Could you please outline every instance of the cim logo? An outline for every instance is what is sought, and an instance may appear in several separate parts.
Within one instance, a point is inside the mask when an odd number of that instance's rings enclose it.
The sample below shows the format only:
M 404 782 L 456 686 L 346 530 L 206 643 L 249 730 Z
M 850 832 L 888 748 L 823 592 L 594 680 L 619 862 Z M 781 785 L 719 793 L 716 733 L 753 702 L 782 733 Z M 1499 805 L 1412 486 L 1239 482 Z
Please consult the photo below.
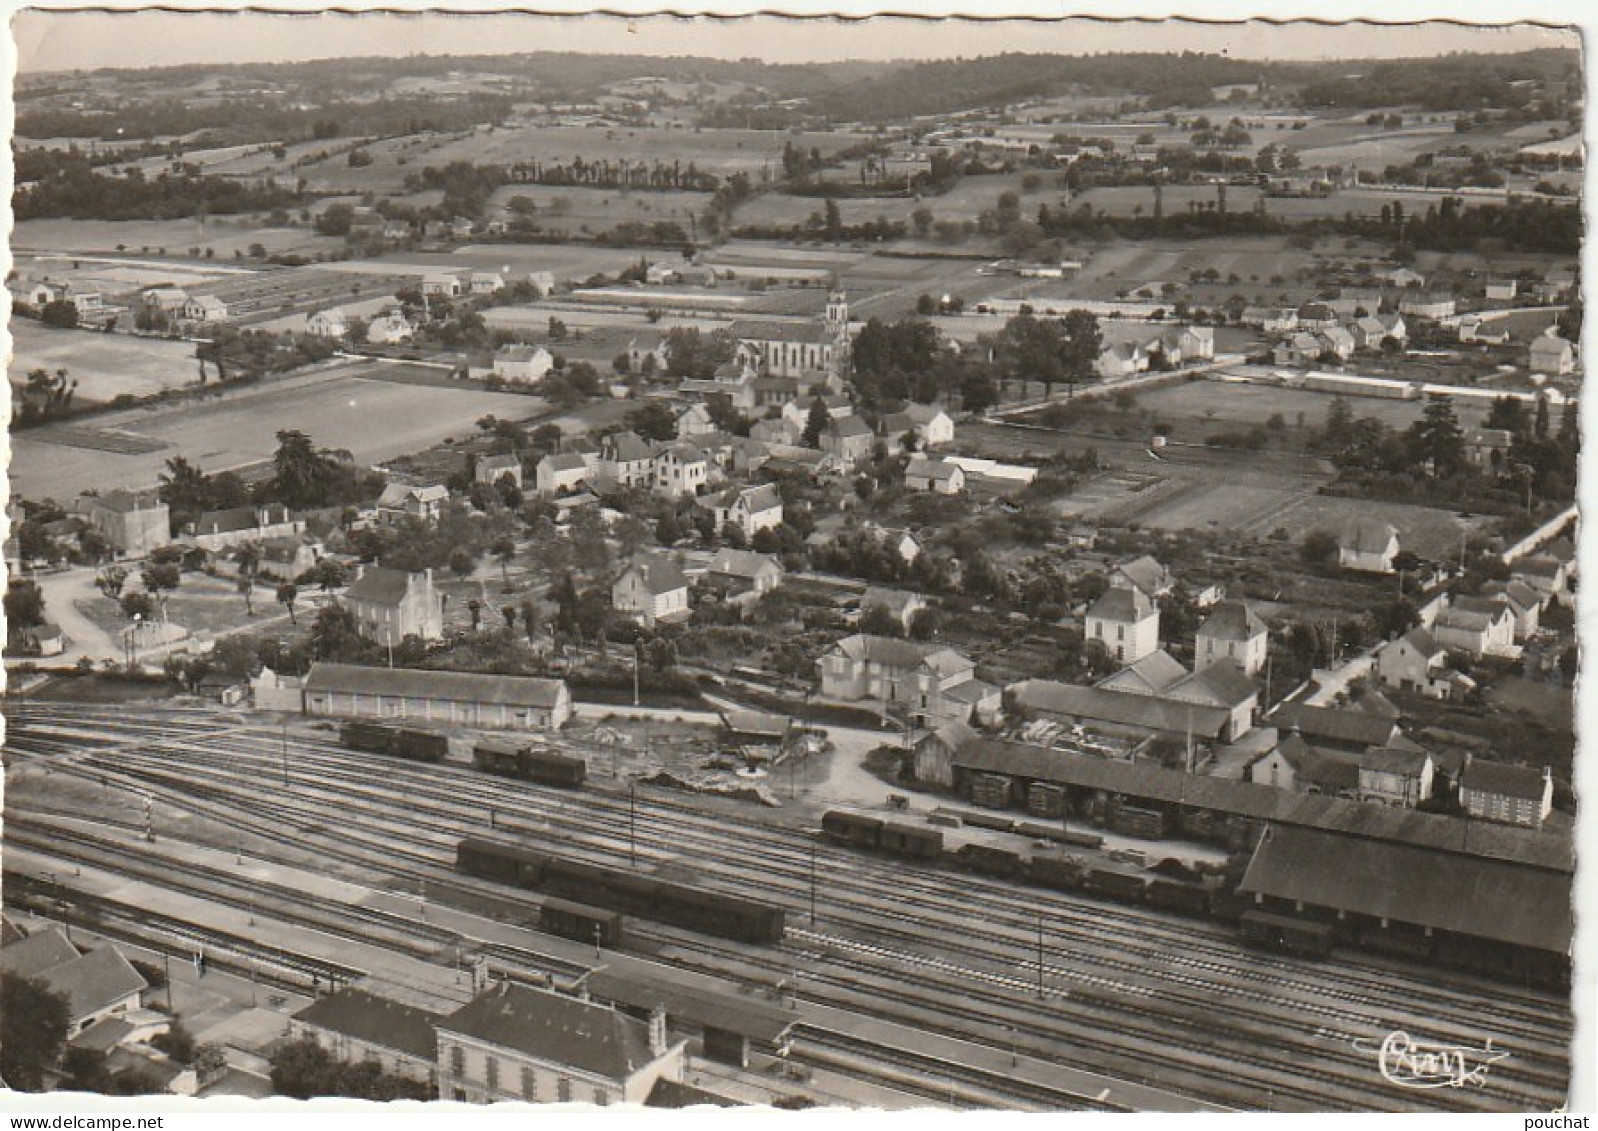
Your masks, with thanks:
M 1411 1089 L 1460 1088 L 1468 1086 L 1483 1087 L 1490 1066 L 1509 1057 L 1510 1053 L 1494 1049 L 1491 1039 L 1479 1046 L 1418 1040 L 1402 1030 L 1389 1033 L 1375 1048 L 1366 1038 L 1356 1038 L 1353 1043 L 1360 1051 L 1375 1054 L 1381 1076 L 1394 1086 Z

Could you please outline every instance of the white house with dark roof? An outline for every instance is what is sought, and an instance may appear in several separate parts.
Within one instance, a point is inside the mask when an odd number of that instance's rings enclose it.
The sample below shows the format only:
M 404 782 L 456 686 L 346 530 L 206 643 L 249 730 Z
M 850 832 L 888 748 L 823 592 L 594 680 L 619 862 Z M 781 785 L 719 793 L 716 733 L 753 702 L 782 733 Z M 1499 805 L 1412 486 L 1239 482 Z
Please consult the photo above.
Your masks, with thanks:
M 1400 551 L 1398 530 L 1390 524 L 1374 518 L 1362 517 L 1353 521 L 1342 531 L 1339 541 L 1339 564 L 1342 569 L 1374 573 L 1393 573 L 1394 559 Z
M 852 468 L 871 454 L 875 441 L 875 435 L 869 425 L 857 416 L 850 415 L 832 420 L 822 432 L 819 441 L 821 449 L 833 457 L 843 466 Z
M 290 1037 L 312 1039 L 337 1060 L 347 1063 L 374 1062 L 386 1073 L 424 1084 L 436 1096 L 437 1082 L 437 1040 L 435 1027 L 439 1015 L 352 987 L 345 987 L 316 999 L 293 1015 L 289 1029 Z
M 1514 642 L 1515 618 L 1507 600 L 1496 597 L 1457 596 L 1432 620 L 1431 632 L 1436 641 L 1446 648 L 1467 653 L 1473 657 L 1492 656 L 1514 657 L 1520 653 Z
M 396 646 L 409 635 L 428 641 L 441 639 L 443 635 L 442 596 L 435 587 L 431 569 L 415 573 L 373 565 L 363 565 L 340 599 L 340 603 L 354 618 L 362 635 L 384 646 Z
M 1513 578 L 1519 580 L 1539 594 L 1545 604 L 1551 599 L 1561 599 L 1567 595 L 1569 577 L 1573 566 L 1552 555 L 1543 554 L 1518 559 L 1511 567 Z
M 916 455 L 911 457 L 904 474 L 905 485 L 908 490 L 929 492 L 946 495 L 960 495 L 966 488 L 965 470 L 959 465 L 939 458 Z
M 656 447 L 630 431 L 621 431 L 603 437 L 600 442 L 597 470 L 601 478 L 622 487 L 647 489 L 654 486 Z
M 642 1104 L 659 1080 L 682 1080 L 687 1042 L 668 1038 L 664 1012 L 658 1010 L 644 1023 L 606 1005 L 516 983 L 502 982 L 436 1023 L 440 1099 L 465 1102 L 581 1103 L 599 1105 Z
M 617 611 L 632 617 L 645 626 L 652 626 L 658 622 L 686 619 L 690 612 L 688 581 L 680 567 L 667 556 L 656 554 L 639 554 L 627 564 L 612 585 L 612 604 Z
M 1417 293 L 1406 294 L 1399 300 L 1399 312 L 1406 316 L 1424 320 L 1437 321 L 1454 316 L 1456 309 L 1456 300 L 1450 293 Z
M 857 633 L 838 642 L 818 661 L 823 696 L 841 701 L 878 703 L 884 711 L 896 709 L 906 712 L 919 725 L 938 725 L 952 721 L 967 721 L 974 711 L 979 718 L 991 718 L 1000 707 L 1000 690 L 974 677 L 974 662 L 949 648 Z
M 1471 757 L 1460 776 L 1458 802 L 1471 817 L 1533 828 L 1540 827 L 1552 811 L 1553 783 L 1551 769 L 1502 763 Z
M 784 576 L 784 569 L 775 556 L 731 547 L 720 548 L 707 566 L 702 579 L 702 584 L 729 599 L 758 597 L 780 585 Z
M 169 508 L 154 491 L 138 492 L 117 488 L 98 495 L 79 496 L 72 509 L 100 533 L 119 552 L 135 558 L 145 557 L 151 552 L 172 542 Z
M 1523 581 L 1513 578 L 1507 581 L 1488 582 L 1483 588 L 1483 595 L 1501 600 L 1507 604 L 1514 618 L 1514 638 L 1516 642 L 1524 642 L 1538 632 L 1543 598 L 1537 591 Z
M 1377 651 L 1375 671 L 1380 681 L 1387 686 L 1403 691 L 1440 699 L 1451 697 L 1459 688 L 1457 676 L 1447 665 L 1447 650 L 1426 628 L 1416 627 L 1384 645 Z
M 1195 645 L 1195 663 L 1200 667 L 1222 660 L 1233 660 L 1247 677 L 1257 674 L 1265 665 L 1268 645 L 1268 632 L 1265 624 L 1244 601 L 1224 600 L 1215 604 L 1196 632 Z
M 332 339 L 342 339 L 348 333 L 348 317 L 341 308 L 333 307 L 316 310 L 307 315 L 305 332 L 311 335 Z
M 543 457 L 535 468 L 535 485 L 539 495 L 549 497 L 578 490 L 584 487 L 594 478 L 599 457 L 573 453 L 552 453 Z
M 1160 646 L 1159 630 L 1160 612 L 1157 603 L 1139 589 L 1111 586 L 1087 610 L 1085 622 L 1085 641 L 1099 641 L 1107 648 L 1111 657 L 1120 664 L 1132 664 L 1158 650 Z
M 544 346 L 524 345 L 508 345 L 502 347 L 495 353 L 492 364 L 492 375 L 510 383 L 531 384 L 540 380 L 554 368 L 554 357 Z
M 782 497 L 773 483 L 753 487 L 731 488 L 715 498 L 711 508 L 714 514 L 716 528 L 719 530 L 730 524 L 741 530 L 746 538 L 751 540 L 762 530 L 773 528 L 781 524 L 784 517 Z
M 557 731 L 572 715 L 572 702 L 568 686 L 561 680 L 449 671 L 378 667 L 317 662 L 313 665 L 303 684 L 303 711 L 307 716 L 371 718 L 431 722 L 488 729 Z
M 213 295 L 189 296 L 182 309 L 182 317 L 191 322 L 206 324 L 218 324 L 227 322 L 231 314 L 225 302 Z
M 1120 564 L 1110 571 L 1108 578 L 1110 588 L 1136 589 L 1153 600 L 1172 591 L 1174 582 L 1169 570 L 1151 556 L 1145 555 Z
M 891 615 L 904 631 L 908 632 L 917 613 L 928 607 L 928 600 L 918 592 L 879 586 L 869 586 L 861 598 L 860 605 L 862 612 L 875 607 L 884 609 Z
M 523 487 L 523 468 L 521 458 L 513 453 L 500 453 L 480 456 L 476 459 L 473 470 L 474 482 L 496 485 L 506 476 L 510 477 L 518 491 Z
M 392 524 L 412 519 L 424 522 L 434 522 L 439 518 L 449 498 L 448 488 L 441 484 L 414 484 L 395 481 L 386 484 L 376 503 L 377 518 L 381 522 Z
M 1422 750 L 1378 746 L 1367 751 L 1358 761 L 1358 800 L 1410 809 L 1431 797 L 1435 767 L 1431 755 Z
M 140 1009 L 148 984 L 114 945 L 104 943 L 89 951 L 80 950 L 56 927 L 50 926 L 0 948 L 0 970 L 19 978 L 40 980 L 48 990 L 66 997 L 68 1008 L 67 1036 L 69 1040 L 107 1018 L 122 1018 Z
M 713 467 L 708 455 L 696 444 L 685 440 L 665 445 L 657 450 L 653 463 L 654 473 L 653 491 L 671 497 L 695 497 L 708 487 Z
M 1575 370 L 1575 351 L 1572 343 L 1551 331 L 1539 336 L 1531 343 L 1528 353 L 1528 366 L 1534 372 L 1552 375 L 1567 375 Z
M 202 513 L 195 523 L 190 534 L 194 545 L 212 553 L 245 543 L 293 536 L 303 533 L 306 524 L 303 518 L 296 517 L 283 504 L 263 504 Z

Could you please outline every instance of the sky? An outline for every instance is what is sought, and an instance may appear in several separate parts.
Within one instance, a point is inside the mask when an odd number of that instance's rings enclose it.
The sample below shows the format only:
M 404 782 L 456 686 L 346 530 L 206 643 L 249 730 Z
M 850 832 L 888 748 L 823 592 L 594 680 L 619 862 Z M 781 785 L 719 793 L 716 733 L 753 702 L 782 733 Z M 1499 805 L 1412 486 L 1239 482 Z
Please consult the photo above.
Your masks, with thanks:
M 1477 28 L 1437 23 L 1418 26 L 1218 24 L 1087 20 L 978 22 L 891 19 L 837 20 L 569 17 L 492 14 L 308 14 L 43 11 L 34 8 L 16 13 L 12 26 L 21 72 L 205 62 L 268 62 L 369 55 L 522 53 L 541 50 L 760 58 L 772 62 L 805 62 L 833 59 L 947 58 L 1024 51 L 1065 53 L 1193 50 L 1281 60 L 1420 56 L 1456 51 L 1504 51 L 1579 44 L 1573 32 L 1531 27 Z M 1212 0 L 1205 10 L 1225 14 Z M 1240 11 L 1261 11 L 1260 2 Z

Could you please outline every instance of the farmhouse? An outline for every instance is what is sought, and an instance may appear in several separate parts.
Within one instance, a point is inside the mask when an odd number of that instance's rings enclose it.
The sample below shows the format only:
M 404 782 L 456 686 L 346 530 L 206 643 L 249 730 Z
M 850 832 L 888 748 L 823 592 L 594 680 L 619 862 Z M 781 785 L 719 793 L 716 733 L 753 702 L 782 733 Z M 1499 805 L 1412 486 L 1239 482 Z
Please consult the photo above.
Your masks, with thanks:
M 1560 337 L 1550 329 L 1549 333 L 1540 336 L 1533 341 L 1528 352 L 1528 364 L 1531 371 L 1554 375 L 1565 375 L 1574 371 L 1575 365 L 1574 348 L 1570 342 Z
M 292 515 L 288 508 L 279 503 L 207 512 L 201 515 L 192 528 L 192 540 L 195 546 L 212 553 L 248 542 L 291 536 L 304 532 L 305 521 Z
M 348 333 L 348 321 L 345 312 L 340 308 L 335 307 L 314 311 L 306 316 L 306 333 L 316 336 L 333 339 L 342 339 Z
M 775 485 L 765 484 L 759 486 L 730 489 L 715 500 L 712 506 L 717 530 L 723 529 L 730 524 L 738 528 L 746 539 L 752 540 L 759 531 L 779 526 L 784 516 L 782 499 Z
M 1519 651 L 1514 644 L 1514 616 L 1507 602 L 1500 598 L 1459 596 L 1453 599 L 1447 608 L 1438 614 L 1431 627 L 1431 631 L 1437 642 L 1447 648 L 1467 653 L 1473 656 L 1515 656 Z
M 1483 594 L 1502 601 L 1506 604 L 1514 618 L 1514 639 L 1518 642 L 1523 642 L 1538 632 L 1543 597 L 1538 592 L 1521 580 L 1512 578 L 1507 581 L 1488 582 L 1483 588 Z
M 907 489 L 913 491 L 927 491 L 947 495 L 957 495 L 965 490 L 965 472 L 959 465 L 940 459 L 917 455 L 912 457 L 905 471 L 904 481 Z
M 681 620 L 689 615 L 688 582 L 681 570 L 673 561 L 662 555 L 639 554 L 625 567 L 612 586 L 612 604 L 617 611 L 630 616 L 646 627 L 653 627 L 657 622 Z
M 852 415 L 831 421 L 820 436 L 821 449 L 846 468 L 851 468 L 870 455 L 875 439 L 872 429 L 861 419 Z
M 1394 571 L 1394 560 L 1400 549 L 1397 529 L 1389 524 L 1373 518 L 1362 517 L 1349 524 L 1341 534 L 1339 542 L 1339 564 L 1341 568 L 1361 572 L 1390 573 Z
M 469 282 L 470 292 L 474 295 L 482 296 L 494 294 L 505 288 L 506 282 L 502 274 L 495 272 L 474 272 L 470 275 Z
M 999 710 L 1000 690 L 973 677 L 975 663 L 953 650 L 884 637 L 856 634 L 840 641 L 819 660 L 822 695 L 836 700 L 878 702 L 885 712 L 897 708 L 907 711 L 915 724 L 934 726 L 953 721 L 967 721 L 975 711 L 977 717 L 990 717 Z
M 1242 324 L 1257 327 L 1267 335 L 1287 333 L 1297 329 L 1298 325 L 1297 309 L 1293 307 L 1277 307 L 1251 306 L 1244 309 L 1241 318 Z
M 547 497 L 573 491 L 585 485 L 594 475 L 592 464 L 598 462 L 575 453 L 555 453 L 542 457 L 535 470 L 535 483 L 538 494 Z
M 521 491 L 523 484 L 523 469 L 520 457 L 510 453 L 479 456 L 474 463 L 473 476 L 475 482 L 493 485 L 498 484 L 502 478 L 509 476 L 517 489 Z
M 1142 346 L 1134 342 L 1120 342 L 1109 345 L 1101 351 L 1095 363 L 1095 371 L 1101 378 L 1110 379 L 1124 377 L 1147 370 L 1149 366 L 1149 356 Z
M 1376 654 L 1376 671 L 1379 679 L 1387 686 L 1437 699 L 1448 698 L 1464 689 L 1459 683 L 1460 675 L 1447 666 L 1447 649 L 1425 628 L 1417 627 L 1386 644 Z
M 205 324 L 216 324 L 228 322 L 229 317 L 229 309 L 226 303 L 212 295 L 200 295 L 188 299 L 182 309 L 182 317 L 188 321 Z
M 508 382 L 530 384 L 541 380 L 554 366 L 554 359 L 548 350 L 541 346 L 519 345 L 502 346 L 495 354 L 492 366 L 493 375 Z
M 414 336 L 415 328 L 401 311 L 390 311 L 375 318 L 367 325 L 366 338 L 367 342 L 374 345 L 390 345 L 408 341 Z
M 439 518 L 449 498 L 448 488 L 440 484 L 420 485 L 391 481 L 385 486 L 376 503 L 377 517 L 380 522 L 394 524 L 410 519 L 426 522 L 434 522 Z
M 559 729 L 570 717 L 573 705 L 565 681 L 447 671 L 373 667 L 319 662 L 312 665 L 303 687 L 304 714 L 325 717 L 359 717 L 443 723 L 460 726 L 528 731 Z
M 362 565 L 340 600 L 340 604 L 351 613 L 362 635 L 382 645 L 393 647 L 410 635 L 429 642 L 443 636 L 443 597 L 434 586 L 432 571 L 410 572 L 371 565 Z
M 75 501 L 74 510 L 106 539 L 117 552 L 136 558 L 146 557 L 151 551 L 171 543 L 169 507 L 152 492 L 137 493 L 121 489 L 116 489 L 97 496 L 85 495 Z
M 459 276 L 446 273 L 434 273 L 422 277 L 421 292 L 426 297 L 457 297 L 466 291 L 467 285 Z
M 781 582 L 784 575 L 783 567 L 773 555 L 726 547 L 722 547 L 715 555 L 706 568 L 702 584 L 726 598 L 757 597 L 776 588 Z
M 953 419 L 938 405 L 925 405 L 913 402 L 905 408 L 904 413 L 913 423 L 917 437 L 924 449 L 934 448 L 951 443 L 954 439 L 955 429 Z

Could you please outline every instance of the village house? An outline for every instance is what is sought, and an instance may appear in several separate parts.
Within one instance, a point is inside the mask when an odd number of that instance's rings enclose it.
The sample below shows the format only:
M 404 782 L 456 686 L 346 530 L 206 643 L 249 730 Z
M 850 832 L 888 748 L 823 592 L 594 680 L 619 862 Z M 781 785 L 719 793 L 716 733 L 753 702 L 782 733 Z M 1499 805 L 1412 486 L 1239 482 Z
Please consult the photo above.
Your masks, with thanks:
M 1575 368 L 1575 349 L 1569 341 L 1559 336 L 1550 328 L 1549 332 L 1534 339 L 1528 350 L 1528 366 L 1534 372 L 1558 376 L 1572 373 Z
M 1201 667 L 1222 660 L 1233 660 L 1247 677 L 1255 675 L 1266 665 L 1268 634 L 1265 624 L 1247 604 L 1241 601 L 1228 600 L 1217 603 L 1197 630 L 1195 642 L 1195 663 Z
M 1144 555 L 1119 564 L 1108 573 L 1109 588 L 1137 590 L 1150 599 L 1156 599 L 1170 593 L 1174 586 L 1174 580 L 1168 569 L 1150 555 Z
M 106 943 L 88 951 L 79 950 L 59 928 L 49 925 L 0 948 L 0 970 L 16 979 L 36 979 L 50 992 L 66 998 L 67 1039 L 74 1038 L 107 1019 L 125 1018 L 141 1009 L 148 984 L 116 946 Z
M 1506 345 L 1511 339 L 1511 334 L 1508 328 L 1476 315 L 1466 315 L 1459 320 L 1456 326 L 1458 340 L 1462 343 L 1475 343 L 1495 345 Z
M 338 602 L 353 616 L 361 634 L 379 644 L 392 647 L 411 635 L 425 641 L 440 640 L 443 634 L 443 598 L 434 585 L 432 570 L 410 572 L 373 565 L 362 565 Z
M 1288 333 L 1298 328 L 1297 308 L 1286 307 L 1248 306 L 1244 309 L 1240 320 L 1245 325 L 1257 327 L 1266 335 L 1272 335 Z
M 731 524 L 739 529 L 747 540 L 752 540 L 758 532 L 781 525 L 784 515 L 782 499 L 774 484 L 765 484 L 751 487 L 732 488 L 716 498 L 712 505 L 716 528 L 720 530 Z
M 1271 356 L 1275 365 L 1300 367 L 1311 365 L 1318 360 L 1323 348 L 1323 341 L 1317 334 L 1306 331 L 1302 331 L 1291 334 L 1273 344 Z
M 466 727 L 523 731 L 555 731 L 562 727 L 573 713 L 570 693 L 565 681 L 478 673 L 364 666 L 316 662 L 306 676 L 303 687 L 303 712 L 311 717 L 346 717 L 437 722 Z
M 1494 656 L 1513 657 L 1520 651 L 1514 644 L 1514 616 L 1507 602 L 1499 598 L 1457 596 L 1436 617 L 1431 626 L 1431 632 L 1437 642 L 1447 648 L 1467 653 L 1473 657 Z
M 665 334 L 651 331 L 634 336 L 629 340 L 626 350 L 630 372 L 645 374 L 656 372 L 665 373 L 669 362 L 669 341 Z
M 1145 351 L 1153 353 L 1157 349 L 1170 367 L 1200 364 L 1214 359 L 1214 329 L 1207 326 L 1184 325 L 1165 329 L 1159 335 L 1145 343 Z
M 1551 769 L 1501 763 L 1473 757 L 1467 763 L 1459 780 L 1458 802 L 1470 817 L 1526 827 L 1540 828 L 1552 811 L 1553 783 Z
M 1505 429 L 1471 428 L 1464 433 L 1463 440 L 1464 454 L 1471 464 L 1479 468 L 1491 470 L 1501 469 L 1513 446 L 1514 438 L 1512 433 Z
M 1485 296 L 1487 300 L 1505 302 L 1514 300 L 1517 294 L 1518 288 L 1517 280 L 1513 278 L 1503 280 L 1494 280 L 1488 281 L 1485 287 Z
M 656 449 L 632 431 L 621 431 L 601 438 L 597 469 L 600 478 L 624 488 L 649 488 L 653 486 Z
M 467 286 L 459 276 L 446 273 L 435 273 L 423 276 L 420 293 L 429 298 L 436 297 L 453 298 L 463 294 Z
M 212 295 L 201 295 L 188 298 L 182 309 L 182 317 L 189 322 L 204 324 L 220 324 L 229 321 L 229 309 L 225 302 Z
M 1562 600 L 1568 593 L 1568 567 L 1564 562 L 1553 556 L 1544 554 L 1518 559 L 1511 567 L 1512 578 L 1521 581 L 1540 595 L 1545 606 L 1549 600 Z
M 1399 301 L 1399 313 L 1408 317 L 1431 321 L 1439 321 L 1453 316 L 1456 312 L 1456 301 L 1453 296 L 1445 293 L 1406 293 Z
M 346 1063 L 375 1062 L 385 1073 L 427 1085 L 430 1094 L 437 1094 L 437 1042 L 435 1027 L 439 1015 L 372 994 L 364 989 L 343 987 L 311 1002 L 292 1016 L 289 1028 L 291 1038 L 310 1038 L 337 1060 Z
M 1338 312 L 1324 301 L 1306 302 L 1297 309 L 1297 324 L 1299 329 L 1310 331 L 1323 331 L 1338 326 L 1340 322 Z
M 657 1008 L 647 1023 L 621 1013 L 613 1007 L 505 980 L 436 1023 L 439 1098 L 461 1102 L 583 1103 L 597 1105 L 642 1104 L 660 1080 L 682 1081 L 687 1043 L 668 1039 L 664 1011 Z
M 917 455 L 911 457 L 904 474 L 905 488 L 911 491 L 924 491 L 947 495 L 958 495 L 966 489 L 966 479 L 964 471 L 959 465 L 940 459 Z
M 1380 714 L 1344 708 L 1316 706 L 1292 702 L 1279 705 L 1271 716 L 1271 722 L 1282 733 L 1295 733 L 1314 746 L 1347 754 L 1359 755 L 1372 748 L 1415 748 L 1403 734 L 1396 720 Z
M 844 467 L 851 469 L 870 456 L 875 440 L 873 430 L 861 419 L 852 415 L 830 421 L 820 436 L 820 448 Z
M 688 581 L 677 564 L 665 556 L 656 554 L 639 554 L 628 563 L 612 585 L 612 604 L 617 611 L 634 619 L 646 627 L 652 627 L 657 623 L 686 619 L 690 612 L 689 605 Z
M 1132 664 L 1159 649 L 1159 610 L 1158 604 L 1139 589 L 1112 587 L 1103 593 L 1087 611 L 1085 623 L 1085 642 L 1098 641 L 1106 647 L 1115 661 L 1121 664 Z
M 1386 686 L 1436 699 L 1449 698 L 1463 690 L 1459 683 L 1460 675 L 1448 667 L 1447 650 L 1425 627 L 1415 627 L 1381 647 L 1376 654 L 1376 675 Z
M 542 346 L 519 345 L 509 345 L 500 348 L 494 356 L 492 366 L 493 375 L 510 383 L 532 384 L 542 379 L 554 366 L 554 356 Z
M 195 546 L 213 554 L 228 548 L 250 542 L 287 537 L 303 533 L 306 524 L 302 518 L 296 518 L 283 504 L 262 504 L 202 513 L 192 527 L 191 540 Z
M 1361 756 L 1358 763 L 1358 799 L 1363 802 L 1414 809 L 1418 803 L 1431 798 L 1435 768 L 1431 756 L 1427 752 L 1400 748 L 1374 748 Z
M 934 726 L 951 721 L 993 717 L 1000 705 L 1000 690 L 975 678 L 973 661 L 950 649 L 884 637 L 856 634 L 839 641 L 820 659 L 821 695 L 836 700 L 879 703 L 885 713 L 897 708 L 907 713 L 916 726 Z
M 169 507 L 153 492 L 134 492 L 118 488 L 101 495 L 81 495 L 74 503 L 74 511 L 103 536 L 118 553 L 133 558 L 143 558 L 153 551 L 172 542 Z
M 784 576 L 783 567 L 775 556 L 731 547 L 720 548 L 707 566 L 701 584 L 726 599 L 756 598 L 778 587 Z
M 680 439 L 689 439 L 715 433 L 718 429 L 708 407 L 700 402 L 683 407 L 676 415 L 676 436 Z
M 918 592 L 878 586 L 869 586 L 861 598 L 860 607 L 863 613 L 877 607 L 884 610 L 897 622 L 903 632 L 909 631 L 917 613 L 929 606 L 926 598 Z
M 1342 531 L 1339 541 L 1339 564 L 1342 569 L 1373 573 L 1393 573 L 1394 561 L 1400 550 L 1398 532 L 1392 525 L 1373 518 L 1363 517 L 1353 521 Z
M 391 345 L 409 341 L 414 337 L 415 326 L 398 310 L 384 313 L 371 321 L 367 326 L 366 339 L 369 344 L 378 345 Z
M 503 275 L 497 272 L 485 271 L 471 273 L 469 280 L 470 293 L 476 296 L 486 296 L 495 294 L 504 289 L 506 285 Z
M 671 497 L 695 497 L 707 488 L 713 466 L 705 452 L 695 444 L 688 442 L 678 442 L 666 445 L 657 450 L 653 463 L 654 475 L 652 491 Z
M 955 435 L 954 420 L 939 405 L 925 405 L 913 402 L 904 408 L 904 414 L 913 422 L 915 432 L 923 450 L 934 449 L 953 442 Z
M 585 486 L 593 478 L 597 457 L 591 459 L 577 453 L 553 453 L 543 457 L 535 468 L 535 485 L 539 496 L 548 497 L 573 491 Z
M 1149 356 L 1140 344 L 1133 342 L 1118 342 L 1106 346 L 1100 353 L 1095 363 L 1095 371 L 1099 377 L 1107 380 L 1127 377 L 1149 369 Z
M 299 535 L 267 538 L 260 541 L 256 569 L 261 576 L 283 582 L 294 582 L 317 564 L 321 557 L 322 543 Z
M 448 488 L 439 484 L 421 485 L 398 482 L 387 483 L 376 502 L 377 520 L 387 524 L 397 524 L 409 519 L 430 523 L 438 520 L 449 497 Z
M 343 339 L 348 332 L 348 320 L 344 311 L 339 307 L 316 310 L 306 316 L 306 333 L 315 336 L 332 339 Z
M 480 456 L 475 461 L 473 469 L 474 482 L 496 486 L 504 477 L 509 476 L 518 491 L 522 489 L 524 473 L 521 458 L 513 453 L 505 453 Z
M 1514 640 L 1523 643 L 1538 632 L 1543 599 L 1538 592 L 1523 581 L 1511 577 L 1509 581 L 1488 582 L 1483 588 L 1483 594 L 1503 602 L 1507 605 L 1514 619 Z

